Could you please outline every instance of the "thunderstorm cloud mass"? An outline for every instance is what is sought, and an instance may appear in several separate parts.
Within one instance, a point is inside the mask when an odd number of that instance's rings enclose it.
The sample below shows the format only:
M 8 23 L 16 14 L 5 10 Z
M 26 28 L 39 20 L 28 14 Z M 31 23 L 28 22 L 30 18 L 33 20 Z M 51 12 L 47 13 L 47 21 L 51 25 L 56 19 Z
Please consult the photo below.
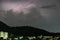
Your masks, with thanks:
M 44 29 L 48 31 L 55 32 L 60 32 L 59 29 L 60 31 L 59 27 L 60 29 L 60 17 L 59 19 L 60 15 L 60 10 L 59 12 L 60 8 L 60 4 L 59 6 L 60 2 L 59 0 L 0 0 L 0 21 L 2 21 L 8 25 L 11 26 L 32 26 L 38 28 Z
M 23 11 L 25 13 L 29 13 L 29 9 L 32 9 L 30 8 L 35 7 L 35 5 L 31 3 L 27 2 L 21 2 L 23 3 L 19 2 L 3 2 L 2 5 L 2 9 L 5 10 L 11 10 L 11 8 L 13 12 L 19 12 Z

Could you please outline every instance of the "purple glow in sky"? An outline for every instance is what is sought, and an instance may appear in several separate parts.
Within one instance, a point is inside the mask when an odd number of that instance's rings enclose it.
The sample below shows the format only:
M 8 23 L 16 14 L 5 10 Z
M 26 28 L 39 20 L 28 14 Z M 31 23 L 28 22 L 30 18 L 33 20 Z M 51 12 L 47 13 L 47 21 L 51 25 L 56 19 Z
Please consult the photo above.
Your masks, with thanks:
M 13 12 L 23 12 L 25 15 L 25 13 L 29 13 L 31 11 L 29 11 L 32 7 L 36 7 L 37 6 L 33 4 L 28 2 L 2 2 L 2 9 L 5 10 L 11 10 L 12 8 Z
M 2 21 L 9 25 L 9 26 L 22 26 L 22 25 L 25 26 L 25 25 L 28 25 L 28 26 L 33 26 L 37 28 L 41 28 L 49 31 L 60 32 L 60 11 L 59 11 L 60 10 L 60 4 L 57 2 L 57 0 L 3 0 L 0 2 L 0 9 L 2 9 L 3 10 L 3 12 L 0 12 L 0 19 Z M 11 13 L 11 14 L 10 13 L 7 13 L 5 14 L 6 11 L 9 11 L 11 8 L 14 13 Z M 23 12 L 24 13 L 24 15 L 22 14 L 19 15 L 20 12 Z M 56 6 L 53 5 L 57 5 L 57 9 Z M 27 14 L 28 12 L 29 14 Z M 25 15 L 26 13 L 27 15 Z M 57 10 L 58 10 L 58 11 Z M 59 11 L 59 12 L 58 11 Z M 58 12 L 58 13 L 57 12 Z

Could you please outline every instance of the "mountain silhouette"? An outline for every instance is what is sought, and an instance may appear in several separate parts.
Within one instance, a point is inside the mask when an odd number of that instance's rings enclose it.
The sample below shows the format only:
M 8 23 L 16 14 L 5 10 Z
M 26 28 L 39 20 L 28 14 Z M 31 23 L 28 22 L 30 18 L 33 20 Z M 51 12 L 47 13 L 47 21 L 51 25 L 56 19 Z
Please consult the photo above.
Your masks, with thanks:
M 3 22 L 1 20 L 0 22 L 0 31 L 8 31 L 9 26 Z
M 11 27 L 0 21 L 0 31 L 4 31 L 10 33 L 8 34 L 13 34 L 17 36 L 21 35 L 26 36 L 37 36 L 41 35 L 46 36 L 60 36 L 60 33 L 54 33 L 46 31 L 42 29 L 35 28 L 31 26 L 23 26 Z
M 8 26 L 6 24 L 1 21 L 0 22 L 0 27 L 3 27 Z
M 35 28 L 30 26 L 22 26 L 18 27 L 11 27 L 11 31 L 9 31 L 13 33 L 11 34 L 19 35 L 28 36 L 35 35 L 33 36 L 44 35 L 51 35 L 49 32 L 44 30 Z

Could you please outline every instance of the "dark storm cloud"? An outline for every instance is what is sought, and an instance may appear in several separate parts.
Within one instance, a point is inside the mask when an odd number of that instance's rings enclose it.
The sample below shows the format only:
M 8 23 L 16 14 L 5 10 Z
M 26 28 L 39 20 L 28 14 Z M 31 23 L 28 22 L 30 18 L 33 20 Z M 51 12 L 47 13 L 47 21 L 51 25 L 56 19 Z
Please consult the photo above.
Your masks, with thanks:
M 30 10 L 32 11 L 28 14 L 24 15 L 22 11 L 19 15 L 14 16 L 12 12 L 11 11 L 7 12 L 9 13 L 5 15 L 6 17 L 5 21 L 6 19 L 7 21 L 10 25 L 20 26 L 19 25 L 21 26 L 22 25 L 36 25 L 34 24 L 38 25 L 36 24 L 40 23 L 41 27 L 44 22 L 46 22 L 46 21 L 40 14 L 40 12 L 39 12 L 34 8 Z M 13 21 L 12 22 L 12 23 L 9 22 Z M 43 22 L 43 23 L 42 23 L 42 22 Z
M 13 26 L 20 26 L 24 25 L 35 26 L 36 28 L 40 28 L 50 31 L 56 32 L 60 32 L 58 28 L 60 28 L 59 25 L 60 27 L 60 20 L 59 22 L 60 19 L 58 15 L 60 15 L 60 14 L 57 13 L 56 2 L 56 0 L 17 0 L 20 2 L 24 2 L 22 1 L 27 2 L 28 2 L 32 3 L 36 5 L 36 7 L 33 7 L 31 8 L 29 13 L 28 14 L 24 14 L 24 12 L 19 13 L 21 14 L 16 15 L 11 11 L 13 10 L 8 11 L 7 14 L 3 14 L 5 15 L 1 14 L 2 16 L 1 15 L 0 19 L 6 23 L 7 24 Z M 16 0 L 12 1 L 15 2 L 16 2 Z M 7 1 L 11 1 L 13 0 L 9 0 Z M 6 13 L 5 11 L 4 13 Z M 5 1 L 6 1 L 7 0 L 5 0 Z

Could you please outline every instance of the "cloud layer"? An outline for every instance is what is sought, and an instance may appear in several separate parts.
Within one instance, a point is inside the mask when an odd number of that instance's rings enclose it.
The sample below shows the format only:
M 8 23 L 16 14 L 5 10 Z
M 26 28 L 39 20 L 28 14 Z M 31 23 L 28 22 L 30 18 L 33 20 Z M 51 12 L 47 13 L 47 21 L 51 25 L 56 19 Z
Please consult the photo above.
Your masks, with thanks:
M 60 21 L 59 20 L 60 20 L 59 16 L 60 14 L 59 15 L 57 14 L 57 8 L 55 8 L 52 6 L 51 5 L 56 5 L 56 1 L 53 0 L 41 0 L 39 1 L 39 0 L 34 1 L 34 0 L 30 0 L 28 1 L 26 0 L 25 1 L 23 0 L 23 1 L 19 1 L 19 2 L 17 1 L 17 2 L 15 1 L 12 2 L 12 1 L 9 1 L 8 4 L 5 5 L 5 3 L 7 3 L 7 1 L 3 2 L 4 3 L 4 5 L 1 4 L 2 5 L 2 7 L 0 7 L 0 8 L 2 8 L 2 9 L 7 9 L 8 8 L 9 9 L 10 7 L 12 7 L 12 10 L 8 10 L 7 14 L 6 12 L 3 13 L 3 12 L 0 13 L 1 15 L 0 15 L 0 20 L 4 21 L 7 24 L 11 26 L 22 26 L 23 25 L 35 26 L 36 28 L 41 28 L 49 31 L 53 31 L 53 32 L 60 32 L 58 28 L 60 28 L 59 26 L 60 26 Z M 18 13 L 18 15 L 17 15 L 17 12 L 14 13 L 14 12 L 11 11 L 16 9 L 14 8 L 13 7 L 18 7 L 17 9 L 19 9 L 19 6 L 20 6 L 20 10 L 19 10 L 20 11 L 20 13 Z M 42 8 L 43 6 L 45 6 L 45 8 Z M 26 13 L 27 12 L 27 14 L 25 15 L 24 13 Z M 14 5 L 14 6 L 11 6 L 11 5 Z M 8 7 L 9 4 L 10 6 Z M 50 7 L 49 7 L 50 4 Z M 9 3 L 9 2 L 11 2 Z M 24 5 L 26 5 L 24 6 Z M 24 10 L 22 11 L 22 10 Z M 58 5 L 57 5 L 58 6 Z M 3 8 L 2 7 L 3 7 Z M 27 11 L 28 11 L 28 12 Z

